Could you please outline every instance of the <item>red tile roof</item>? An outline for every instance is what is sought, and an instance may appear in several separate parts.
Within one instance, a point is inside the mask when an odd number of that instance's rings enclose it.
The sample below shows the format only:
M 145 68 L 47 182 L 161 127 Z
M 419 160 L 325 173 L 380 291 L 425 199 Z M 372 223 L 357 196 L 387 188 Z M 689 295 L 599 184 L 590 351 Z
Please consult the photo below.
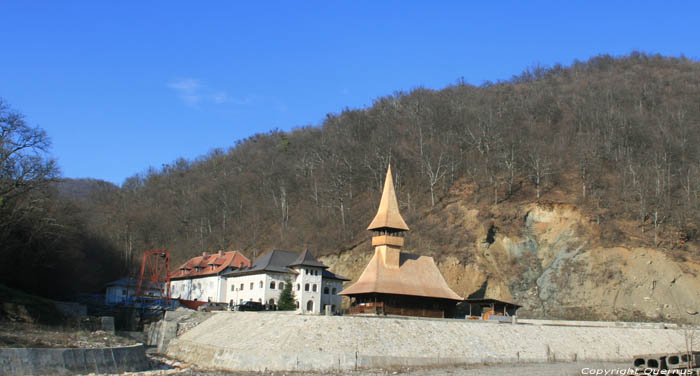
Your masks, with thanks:
M 230 268 L 238 269 L 244 267 L 251 267 L 250 260 L 237 251 L 232 251 L 226 252 L 220 251 L 217 253 L 211 254 L 203 253 L 203 255 L 192 258 L 183 264 L 170 274 L 170 279 L 178 279 L 193 278 L 216 275 L 222 272 L 228 272 Z

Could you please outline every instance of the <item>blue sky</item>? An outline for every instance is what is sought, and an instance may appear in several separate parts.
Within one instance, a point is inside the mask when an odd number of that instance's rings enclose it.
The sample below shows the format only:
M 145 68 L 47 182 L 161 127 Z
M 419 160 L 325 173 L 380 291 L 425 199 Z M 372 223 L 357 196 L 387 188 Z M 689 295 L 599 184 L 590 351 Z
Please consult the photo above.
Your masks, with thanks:
M 26 116 L 29 123 L 46 129 L 53 142 L 52 152 L 66 177 L 93 177 L 121 184 L 125 178 L 182 157 L 193 159 L 216 147 L 227 148 L 237 140 L 259 132 L 319 124 L 327 113 L 368 106 L 378 97 L 420 86 L 438 89 L 455 82 L 461 77 L 471 84 L 507 79 L 532 65 L 567 64 L 603 53 L 622 55 L 634 50 L 698 59 L 700 55 L 700 2 L 664 1 L 499 2 L 337 1 L 258 2 L 100 1 L 26 1 L 0 0 L 0 97 Z

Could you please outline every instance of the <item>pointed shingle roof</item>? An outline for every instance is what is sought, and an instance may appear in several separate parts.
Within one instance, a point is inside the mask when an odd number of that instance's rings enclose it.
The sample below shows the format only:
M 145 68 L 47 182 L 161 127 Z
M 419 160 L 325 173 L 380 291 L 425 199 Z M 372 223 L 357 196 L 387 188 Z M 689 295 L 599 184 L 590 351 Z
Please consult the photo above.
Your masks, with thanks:
M 390 229 L 404 231 L 410 230 L 400 214 L 392 177 L 390 164 L 389 164 L 382 195 L 377 214 L 368 227 L 367 230 L 373 230 Z
M 289 264 L 290 267 L 297 266 L 308 266 L 324 268 L 328 268 L 326 265 L 318 261 L 314 255 L 306 248 L 299 256 L 295 261 Z
M 454 292 L 447 284 L 432 257 L 404 253 L 400 253 L 399 268 L 388 268 L 383 261 L 379 251 L 375 249 L 375 254 L 370 261 L 356 282 L 342 291 L 339 295 L 344 295 L 348 296 L 375 293 L 406 295 L 413 296 L 454 300 L 463 300 L 463 298 Z
M 279 250 L 274 250 L 266 254 L 255 259 L 251 267 L 233 271 L 233 272 L 226 274 L 229 276 L 260 273 L 265 272 L 271 272 L 288 273 L 293 271 L 288 268 L 288 265 L 297 258 L 298 254 L 295 252 Z

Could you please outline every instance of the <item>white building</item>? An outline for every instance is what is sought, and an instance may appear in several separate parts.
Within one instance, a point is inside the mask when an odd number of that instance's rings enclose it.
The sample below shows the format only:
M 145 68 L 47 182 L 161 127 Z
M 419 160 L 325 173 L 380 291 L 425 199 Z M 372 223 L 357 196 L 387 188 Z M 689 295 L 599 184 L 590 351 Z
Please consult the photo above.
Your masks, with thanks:
M 322 313 L 326 306 L 330 306 L 331 311 L 337 312 L 341 309 L 342 297 L 338 295 L 342 287 L 342 282 L 349 279 L 337 275 L 327 270 L 327 266 L 317 260 L 307 249 L 302 254 L 286 251 L 274 250 L 255 260 L 252 267 L 240 269 L 226 274 L 226 301 L 238 304 L 248 301 L 258 302 L 274 307 L 279 301 L 280 295 L 286 283 L 291 283 L 298 311 L 306 313 Z
M 226 302 L 226 273 L 250 266 L 250 260 L 237 251 L 224 252 L 220 251 L 213 254 L 204 253 L 187 261 L 170 275 L 170 298 L 197 301 Z
M 127 302 L 131 298 L 136 296 L 136 291 L 138 287 L 138 279 L 125 277 L 115 281 L 110 282 L 105 285 L 105 303 L 110 304 L 115 304 Z M 144 285 L 142 286 L 143 296 L 154 297 L 163 297 L 163 288 L 162 284 L 155 284 L 149 280 L 143 281 Z

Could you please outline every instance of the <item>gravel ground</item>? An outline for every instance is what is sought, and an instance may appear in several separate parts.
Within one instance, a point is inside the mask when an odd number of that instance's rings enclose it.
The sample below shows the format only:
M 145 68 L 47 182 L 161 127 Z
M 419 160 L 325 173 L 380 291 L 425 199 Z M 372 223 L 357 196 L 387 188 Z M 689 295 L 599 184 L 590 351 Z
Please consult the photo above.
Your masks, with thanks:
M 137 341 L 102 331 L 90 331 L 77 328 L 48 326 L 36 324 L 16 322 L 0 321 L 0 347 L 9 348 L 22 348 L 26 347 L 43 348 L 96 348 L 122 346 L 126 346 L 138 343 Z

